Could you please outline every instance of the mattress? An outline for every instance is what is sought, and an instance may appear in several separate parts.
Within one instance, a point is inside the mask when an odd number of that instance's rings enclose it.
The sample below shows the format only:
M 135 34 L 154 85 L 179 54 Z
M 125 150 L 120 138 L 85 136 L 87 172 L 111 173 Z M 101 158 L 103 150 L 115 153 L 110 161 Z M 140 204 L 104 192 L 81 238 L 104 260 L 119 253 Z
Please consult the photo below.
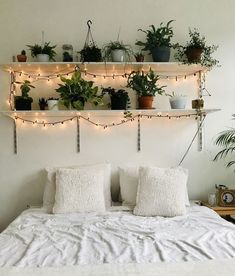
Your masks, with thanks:
M 172 218 L 154 217 L 143 217 L 135 216 L 129 211 L 111 211 L 103 213 L 84 213 L 60 214 L 56 215 L 48 214 L 42 209 L 30 209 L 23 212 L 0 236 L 0 266 L 15 266 L 22 267 L 35 266 L 40 267 L 49 266 L 94 265 L 105 264 L 150 263 L 192 261 L 201 261 L 217 259 L 229 259 L 235 257 L 235 225 L 223 220 L 213 211 L 205 207 L 197 206 L 189 206 L 186 215 Z

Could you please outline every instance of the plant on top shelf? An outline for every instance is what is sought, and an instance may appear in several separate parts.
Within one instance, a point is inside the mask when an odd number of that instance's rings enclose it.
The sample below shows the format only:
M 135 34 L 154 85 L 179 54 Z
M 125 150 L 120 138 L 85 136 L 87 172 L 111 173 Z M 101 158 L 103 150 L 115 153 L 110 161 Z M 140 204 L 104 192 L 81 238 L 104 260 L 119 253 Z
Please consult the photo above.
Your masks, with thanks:
M 219 161 L 217 160 L 225 158 L 229 155 L 232 155 L 235 151 L 235 128 L 231 128 L 220 133 L 219 134 L 215 142 L 216 145 L 222 147 L 222 150 L 219 151 L 214 158 L 214 161 Z M 229 161 L 226 166 L 229 167 L 230 167 L 235 164 L 235 161 Z
M 102 60 L 102 56 L 101 49 L 96 46 L 95 44 L 90 44 L 92 45 L 85 45 L 83 49 L 80 51 L 81 57 L 81 62 L 101 62 Z
M 141 72 L 137 72 L 133 71 L 129 76 L 127 82 L 127 87 L 131 88 L 135 91 L 136 91 L 138 96 L 139 108 L 142 109 L 151 109 L 152 107 L 153 99 L 156 94 L 163 95 L 165 92 L 163 88 L 167 86 L 158 86 L 157 83 L 160 78 L 159 76 L 155 74 L 155 72 L 150 69 L 147 73 Z
M 114 110 L 125 110 L 130 107 L 130 99 L 127 91 L 123 89 L 118 89 L 118 90 L 114 88 L 109 87 L 107 88 L 102 88 L 102 96 L 103 96 L 107 93 L 109 94 L 111 102 L 111 109 Z
M 118 41 L 119 40 L 112 42 L 112 41 L 104 46 L 103 48 L 104 56 L 105 60 L 110 60 L 114 62 L 123 62 L 128 61 L 130 60 L 133 53 L 131 46 L 123 43 L 122 41 Z
M 158 62 L 168 62 L 170 58 L 170 49 L 172 48 L 176 48 L 178 44 L 173 44 L 172 45 L 171 40 L 174 34 L 173 31 L 171 24 L 174 20 L 170 20 L 166 25 L 166 26 L 163 25 L 163 21 L 157 29 L 154 25 L 150 25 L 150 29 L 145 31 L 141 29 L 137 30 L 140 31 L 146 34 L 146 40 L 145 42 L 139 41 L 136 42 L 136 45 L 143 47 L 142 51 L 149 51 L 152 55 L 153 61 Z
M 138 62 L 144 62 L 144 55 L 142 51 L 142 50 L 138 52 L 137 51 L 134 55 L 137 63 Z
M 18 62 L 26 62 L 27 59 L 26 52 L 27 51 L 23 50 L 22 49 L 21 54 L 17 55 L 17 58 Z
M 33 101 L 33 99 L 27 94 L 30 92 L 31 88 L 35 88 L 32 84 L 31 86 L 31 82 L 27 80 L 26 80 L 22 82 L 16 82 L 17 84 L 21 84 L 20 88 L 21 90 L 21 96 L 14 96 L 15 108 L 17 110 L 31 110 L 31 105 Z
M 177 60 L 186 64 L 190 64 L 194 63 L 199 64 L 208 68 L 209 69 L 219 64 L 219 61 L 213 58 L 212 55 L 218 48 L 219 47 L 215 45 L 207 46 L 206 44 L 206 40 L 205 36 L 201 36 L 198 30 L 196 29 L 192 29 L 194 30 L 189 29 L 189 33 L 190 41 L 185 44 L 187 45 L 183 46 L 178 46 L 178 51 L 175 56 Z
M 172 109 L 185 109 L 186 104 L 187 100 L 187 97 L 183 95 L 176 95 L 175 92 L 170 93 L 172 94 L 167 94 L 167 93 L 164 95 L 169 96 L 169 100 L 171 108 Z
M 97 105 L 101 105 L 103 104 L 102 97 L 97 95 L 98 91 L 98 87 L 97 86 L 93 86 L 94 82 L 92 81 L 88 81 L 84 80 L 81 76 L 81 74 L 79 71 L 75 71 L 72 76 L 71 79 L 67 78 L 61 77 L 61 82 L 62 80 L 63 84 L 57 84 L 60 86 L 56 90 L 60 95 L 61 100 L 64 105 L 68 108 L 74 108 L 78 110 L 83 110 L 86 102 L 89 102 L 97 106 Z
M 51 60 L 55 61 L 54 57 L 56 56 L 56 52 L 54 50 L 56 47 L 56 45 L 50 46 L 50 42 L 45 42 L 44 44 L 40 45 L 37 44 L 33 45 L 27 45 L 31 51 L 31 56 L 37 58 L 37 61 L 42 62 L 47 62 L 50 60 Z

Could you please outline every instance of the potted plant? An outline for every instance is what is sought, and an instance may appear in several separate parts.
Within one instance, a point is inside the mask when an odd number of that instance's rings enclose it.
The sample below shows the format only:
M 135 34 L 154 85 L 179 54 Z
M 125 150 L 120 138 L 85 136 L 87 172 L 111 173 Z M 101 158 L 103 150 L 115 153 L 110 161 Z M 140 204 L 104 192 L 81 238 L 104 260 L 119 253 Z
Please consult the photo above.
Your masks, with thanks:
M 200 64 L 210 69 L 214 66 L 218 65 L 219 61 L 213 58 L 212 55 L 217 49 L 219 47 L 215 45 L 207 46 L 205 36 L 201 36 L 198 30 L 196 29 L 193 30 L 189 29 L 189 33 L 190 41 L 185 44 L 187 45 L 183 46 L 178 45 L 178 50 L 175 56 L 175 58 L 179 61 L 187 64 L 196 63 Z
M 47 101 L 48 109 L 48 110 L 57 111 L 59 110 L 59 98 L 51 97 L 50 98 L 49 97 Z
M 62 45 L 63 55 L 63 62 L 73 62 L 73 46 L 70 44 L 64 44 Z
M 136 45 L 143 47 L 142 51 L 149 51 L 152 55 L 153 61 L 158 62 L 168 62 L 170 58 L 170 51 L 171 47 L 175 48 L 178 44 L 173 44 L 172 45 L 171 40 L 173 36 L 173 29 L 170 25 L 175 20 L 170 20 L 164 27 L 163 22 L 159 25 L 161 26 L 157 28 L 156 29 L 154 25 L 150 25 L 150 29 L 145 31 L 145 30 L 140 29 L 137 31 L 141 31 L 146 34 L 146 40 L 145 42 L 139 41 L 136 42 Z
M 81 74 L 79 71 L 75 71 L 72 76 L 71 79 L 67 78 L 61 77 L 61 82 L 62 80 L 63 84 L 57 84 L 60 86 L 56 90 L 60 95 L 62 103 L 68 108 L 74 108 L 78 110 L 80 110 L 84 109 L 84 106 L 86 102 L 90 102 L 95 105 L 102 105 L 102 96 L 98 96 L 97 94 L 98 90 L 98 86 L 93 86 L 94 82 L 92 81 L 88 81 L 84 80 L 81 76 Z
M 170 97 L 169 100 L 171 108 L 172 109 L 185 109 L 185 108 L 187 101 L 187 97 L 183 95 L 176 95 L 173 91 L 172 94 L 165 94 Z
M 27 59 L 26 52 L 27 51 L 23 50 L 22 49 L 21 54 L 17 55 L 17 58 L 18 62 L 26 62 Z
M 145 73 L 143 71 L 141 72 L 137 72 L 133 71 L 129 76 L 127 82 L 127 87 L 131 88 L 135 91 L 137 92 L 138 96 L 139 108 L 142 109 L 152 109 L 152 105 L 154 96 L 157 94 L 161 95 L 165 93 L 166 92 L 162 89 L 167 86 L 158 86 L 157 83 L 160 77 L 159 76 L 155 74 L 155 72 L 150 69 L 149 72 Z
M 85 45 L 83 49 L 80 52 L 81 58 L 81 62 L 101 62 L 102 60 L 102 56 L 101 49 L 99 48 L 94 44 L 90 45 Z
M 136 60 L 136 62 L 144 62 L 144 53 L 143 55 L 142 51 L 138 52 L 137 51 L 134 55 Z
M 31 105 L 33 101 L 33 99 L 27 94 L 30 92 L 31 88 L 36 88 L 32 85 L 31 85 L 30 81 L 26 80 L 23 82 L 16 82 L 17 84 L 21 84 L 20 88 L 21 90 L 21 96 L 14 96 L 15 109 L 18 110 L 31 110 Z
M 121 41 L 116 41 L 112 42 L 111 40 L 111 42 L 105 45 L 103 49 L 104 54 L 104 58 L 107 60 L 110 60 L 114 62 L 124 62 L 131 59 L 132 51 L 132 50 L 131 46 L 127 45 L 126 45 Z
M 47 106 L 48 106 L 47 101 L 46 99 L 42 97 L 43 98 L 39 98 L 39 102 L 38 102 L 40 109 L 41 110 L 45 110 Z
M 41 46 L 37 44 L 33 45 L 27 45 L 31 51 L 31 55 L 32 57 L 36 57 L 38 62 L 47 62 L 51 60 L 55 61 L 54 56 L 55 58 L 56 53 L 54 50 L 56 47 L 56 45 L 50 46 L 50 42 L 46 42 Z
M 128 92 L 123 89 L 119 89 L 117 90 L 114 88 L 109 87 L 107 88 L 102 88 L 102 96 L 106 93 L 108 93 L 110 97 L 111 103 L 111 109 L 114 110 L 126 110 L 129 106 L 130 102 L 130 98 L 129 97 Z

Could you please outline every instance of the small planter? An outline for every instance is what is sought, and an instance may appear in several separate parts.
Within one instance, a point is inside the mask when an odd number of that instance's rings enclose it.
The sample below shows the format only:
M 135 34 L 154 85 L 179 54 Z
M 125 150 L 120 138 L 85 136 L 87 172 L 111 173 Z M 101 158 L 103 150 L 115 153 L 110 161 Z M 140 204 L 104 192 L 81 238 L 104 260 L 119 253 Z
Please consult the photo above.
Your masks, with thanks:
M 112 50 L 111 53 L 111 58 L 113 62 L 125 62 L 126 60 L 126 55 L 125 51 L 118 49 L 114 50 Z
M 30 98 L 22 98 L 22 96 L 15 96 L 15 109 L 18 110 L 31 110 L 31 104 L 33 100 L 31 99 L 33 98 L 28 97 Z
M 176 96 L 172 97 L 169 99 L 171 108 L 174 109 L 185 109 L 186 104 L 187 100 L 187 97 L 183 96 Z
M 122 97 L 113 95 L 111 95 L 111 109 L 114 110 L 126 110 L 127 106 L 127 99 L 126 97 Z
M 135 56 L 136 62 L 144 62 L 144 56 L 142 55 L 137 55 Z
M 59 105 L 58 107 L 59 101 L 57 100 L 47 100 L 48 108 L 48 110 L 54 111 L 58 111 L 59 109 Z
M 169 62 L 170 56 L 170 47 L 162 46 L 158 46 L 160 47 L 155 47 L 155 48 L 151 50 L 152 57 L 154 62 Z
M 26 62 L 27 58 L 27 56 L 25 55 L 20 54 L 22 55 L 17 55 L 17 58 L 18 62 Z
M 37 61 L 40 62 L 49 62 L 50 57 L 48 56 L 50 55 L 44 54 L 39 54 L 35 57 L 37 57 Z
M 47 104 L 39 104 L 40 111 L 41 110 L 45 110 L 47 106 Z
M 203 52 L 203 49 L 201 48 L 188 48 L 185 53 L 189 62 L 200 62 L 201 60 L 201 56 Z
M 138 98 L 139 108 L 140 109 L 152 109 L 152 105 L 154 97 L 152 96 L 142 96 Z

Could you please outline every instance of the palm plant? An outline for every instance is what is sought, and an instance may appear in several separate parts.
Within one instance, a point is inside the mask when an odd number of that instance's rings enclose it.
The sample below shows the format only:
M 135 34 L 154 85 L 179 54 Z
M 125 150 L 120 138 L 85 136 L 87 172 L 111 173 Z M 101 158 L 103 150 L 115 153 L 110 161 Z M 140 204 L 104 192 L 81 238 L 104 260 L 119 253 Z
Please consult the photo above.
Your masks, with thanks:
M 235 150 L 235 129 L 233 128 L 232 127 L 231 129 L 221 132 L 214 143 L 218 146 L 223 147 L 223 149 L 217 153 L 215 157 L 214 156 L 214 161 L 225 158 L 229 155 L 233 153 Z M 226 166 L 226 167 L 230 167 L 235 164 L 235 161 L 229 161 Z

